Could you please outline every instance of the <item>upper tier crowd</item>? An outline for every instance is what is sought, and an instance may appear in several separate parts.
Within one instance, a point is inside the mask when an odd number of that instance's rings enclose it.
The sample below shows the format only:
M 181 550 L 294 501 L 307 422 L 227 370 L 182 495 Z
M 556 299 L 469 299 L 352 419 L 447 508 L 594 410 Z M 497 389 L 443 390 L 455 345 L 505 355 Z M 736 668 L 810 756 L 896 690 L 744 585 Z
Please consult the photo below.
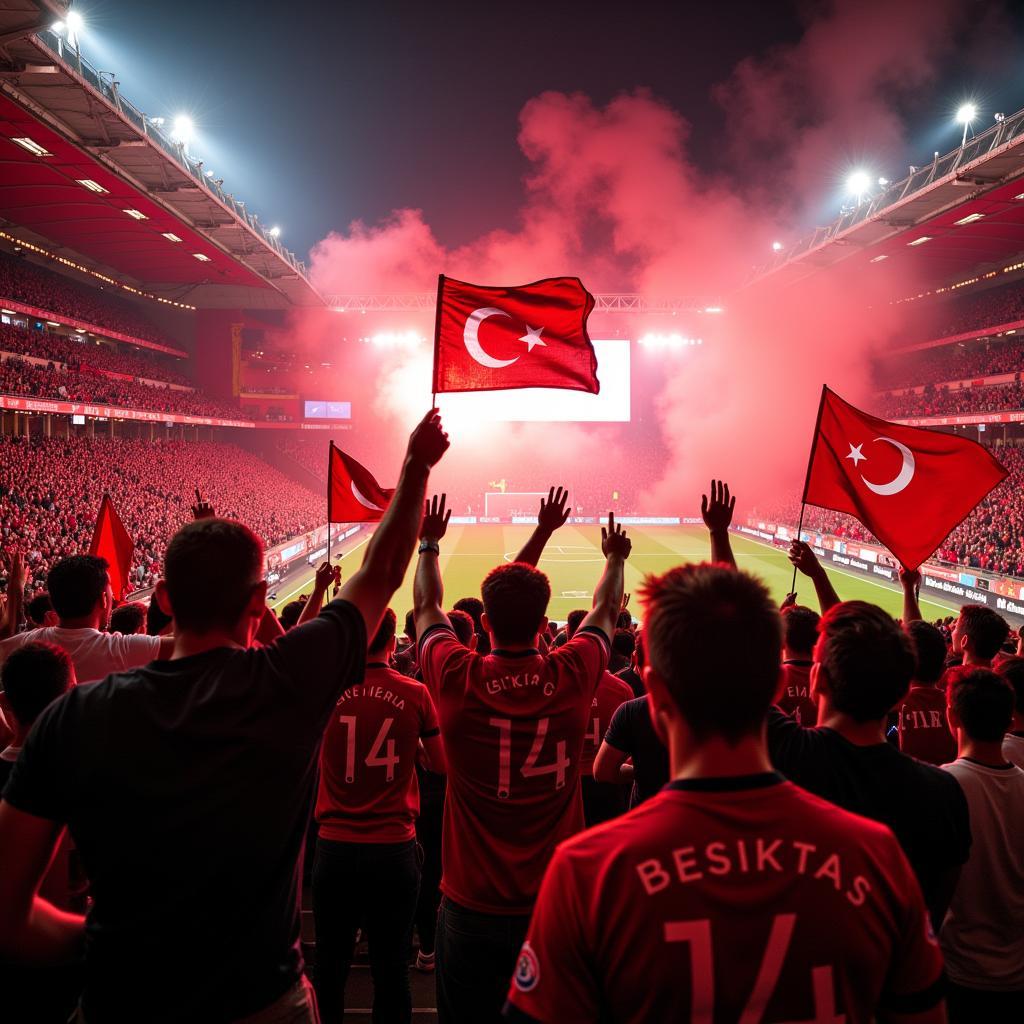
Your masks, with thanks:
M 882 361 L 877 370 L 879 381 L 887 388 L 899 388 L 964 380 L 1019 371 L 1024 365 L 1024 337 L 991 342 L 981 341 L 960 343 L 922 350 Z
M 923 392 L 886 396 L 879 404 L 880 414 L 887 418 L 903 418 L 981 414 L 1020 409 L 1024 403 L 1024 384 L 1018 381 L 1013 383 L 963 389 L 952 389 L 927 385 Z
M 324 495 L 311 492 L 249 452 L 235 445 L 209 442 L 123 440 L 107 438 L 30 439 L 0 435 L 0 545 L 7 556 L 19 553 L 24 557 L 29 594 L 42 590 L 51 567 L 62 557 L 87 552 L 103 493 L 108 492 L 136 547 L 131 576 L 135 588 L 151 586 L 159 575 L 167 540 L 189 516 L 189 496 L 198 486 L 225 516 L 248 523 L 271 545 L 324 524 Z
M 572 496 L 552 487 L 514 561 L 497 564 L 473 594 L 447 595 L 441 566 L 451 557 L 446 496 L 427 498 L 430 473 L 449 446 L 435 409 L 412 432 L 391 502 L 351 576 L 325 562 L 294 624 L 267 610 L 261 539 L 238 520 L 218 518 L 214 478 L 165 548 L 150 609 L 113 608 L 107 562 L 94 556 L 63 558 L 46 575 L 49 604 L 24 605 L 22 560 L 14 558 L 0 646 L 4 744 L 0 760 L 0 1004 L 6 1019 L 83 1024 L 341 1024 L 358 933 L 367 937 L 376 1021 L 412 1024 L 409 965 L 415 929 L 418 970 L 434 974 L 440 1024 L 697 1021 L 883 1021 L 889 1024 L 1015 1024 L 1024 1017 L 1024 644 L 994 610 L 974 605 L 936 626 L 921 621 L 917 573 L 901 572 L 902 620 L 865 601 L 843 601 L 807 544 L 794 542 L 788 554 L 817 610 L 789 595 L 779 608 L 759 579 L 738 569 L 729 534 L 735 500 L 718 480 L 700 503 L 712 560 L 643 577 L 636 625 L 623 586 L 633 543 L 611 513 L 601 529 L 591 604 L 559 627 L 546 619 L 553 583 L 537 565 L 574 508 Z M 314 961 L 306 969 L 299 928 L 303 866 L 308 863 Z M 390 604 L 415 555 L 413 605 L 401 636 Z M 88 458 L 63 470 L 81 488 L 91 472 Z
M 68 277 L 4 252 L 0 252 L 0 300 L 8 298 L 52 313 L 92 324 L 136 338 L 176 347 L 177 343 L 143 315 L 129 302 L 114 293 L 114 289 L 80 284 Z

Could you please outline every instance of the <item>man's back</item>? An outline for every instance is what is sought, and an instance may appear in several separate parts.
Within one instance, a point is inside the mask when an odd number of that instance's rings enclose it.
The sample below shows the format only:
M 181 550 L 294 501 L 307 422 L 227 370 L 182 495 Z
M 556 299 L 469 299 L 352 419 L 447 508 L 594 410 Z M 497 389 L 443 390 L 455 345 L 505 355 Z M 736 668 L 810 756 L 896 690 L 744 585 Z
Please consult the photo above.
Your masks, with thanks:
M 768 748 L 775 767 L 795 783 L 849 811 L 888 825 L 894 832 L 915 871 L 929 908 L 934 910 L 948 899 L 948 879 L 967 859 L 971 836 L 966 800 L 958 784 L 940 769 L 917 761 L 884 742 L 865 746 L 854 745 L 831 728 L 804 729 L 777 710 L 771 711 L 768 722 Z
M 991 767 L 963 757 L 943 767 L 959 781 L 968 801 L 974 839 L 970 857 L 962 873 L 940 934 L 950 979 L 965 987 L 1014 991 L 1024 990 L 1024 845 L 1020 842 L 1024 831 L 1024 772 L 1017 766 Z
M 161 638 L 144 635 L 125 635 L 102 632 L 91 628 L 66 628 L 58 626 L 44 626 L 18 634 L 0 643 L 0 665 L 15 650 L 30 642 L 42 642 L 51 643 L 67 651 L 73 662 L 78 683 L 95 681 L 115 672 L 124 671 L 147 664 L 160 656 Z
M 817 721 L 817 706 L 810 694 L 810 670 L 813 663 L 809 660 L 789 660 L 783 662 L 783 682 L 778 702 L 778 706 L 800 724 L 806 727 L 814 726 Z
M 669 778 L 669 761 L 668 752 L 658 736 L 651 721 L 649 698 L 644 696 L 626 702 L 616 710 L 605 736 L 606 743 L 632 758 L 634 773 L 634 783 L 629 804 L 634 807 L 656 794 Z
M 582 804 L 577 783 L 581 750 L 593 696 L 608 661 L 608 640 L 600 631 L 584 628 L 557 651 L 544 657 L 535 651 L 504 652 L 499 649 L 483 657 L 462 646 L 448 626 L 436 626 L 422 636 L 419 662 L 437 707 L 448 765 L 449 782 L 444 825 L 444 875 L 441 890 L 451 899 L 475 911 L 497 914 L 529 913 L 548 860 L 557 843 L 583 828 Z
M 308 821 L 319 741 L 342 684 L 361 679 L 366 629 L 354 606 L 337 600 L 315 621 L 292 631 L 267 649 L 224 648 L 146 667 L 73 689 L 38 719 L 3 796 L 13 806 L 40 817 L 67 822 L 89 876 L 95 901 L 87 920 L 88 985 L 83 1002 L 86 1016 L 104 1021 L 135 1020 L 140 1005 L 150 1021 L 233 1019 L 267 1006 L 297 981 L 301 964 L 298 941 L 299 876 L 295 867 Z M 203 942 L 215 942 L 216 969 L 210 969 Z
M 616 710 L 624 703 L 633 699 L 633 691 L 625 681 L 609 672 L 605 672 L 594 694 L 581 756 L 580 767 L 580 776 L 592 776 L 594 760 L 606 731 Z
M 551 864 L 512 985 L 510 1020 L 613 1020 L 621 1022 L 724 1020 L 869 1020 L 877 1008 L 916 999 L 923 1009 L 940 1001 L 941 956 L 928 932 L 922 899 L 908 863 L 888 829 L 840 810 L 770 773 L 757 776 L 677 780 L 633 812 L 562 844 Z
M 956 743 L 949 729 L 946 719 L 946 694 L 935 685 L 912 685 L 903 701 L 896 706 L 900 750 L 904 753 L 933 765 L 944 765 L 956 757 Z

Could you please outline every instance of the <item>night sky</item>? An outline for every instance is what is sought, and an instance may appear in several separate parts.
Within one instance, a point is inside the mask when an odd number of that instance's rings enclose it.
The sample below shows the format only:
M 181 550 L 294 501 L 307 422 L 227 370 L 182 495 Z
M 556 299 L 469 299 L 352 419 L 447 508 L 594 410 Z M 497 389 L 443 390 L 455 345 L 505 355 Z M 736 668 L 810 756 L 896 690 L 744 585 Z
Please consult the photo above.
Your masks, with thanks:
M 284 242 L 301 256 L 331 229 L 343 230 L 355 218 L 373 224 L 398 207 L 421 208 L 443 245 L 458 245 L 494 227 L 513 227 L 527 162 L 516 144 L 517 117 L 525 101 L 546 90 L 583 91 L 602 104 L 621 91 L 646 86 L 686 116 L 693 126 L 691 151 L 698 166 L 720 172 L 724 156 L 720 141 L 723 113 L 710 94 L 744 56 L 794 42 L 802 35 L 801 3 L 725 3 L 503 3 L 265 2 L 84 0 L 77 7 L 88 20 L 81 49 L 100 69 L 115 71 L 126 96 L 152 116 L 189 112 L 198 126 L 193 150 L 264 222 L 281 224 Z M 966 94 L 977 95 L 986 109 L 1012 112 L 1024 104 L 1024 70 L 991 69 L 975 52 L 952 54 L 937 90 L 908 109 L 908 163 L 957 143 L 947 115 Z M 1007 13 L 1007 24 L 1018 32 L 1024 17 L 1016 4 Z M 883 169 L 896 178 L 905 166 Z

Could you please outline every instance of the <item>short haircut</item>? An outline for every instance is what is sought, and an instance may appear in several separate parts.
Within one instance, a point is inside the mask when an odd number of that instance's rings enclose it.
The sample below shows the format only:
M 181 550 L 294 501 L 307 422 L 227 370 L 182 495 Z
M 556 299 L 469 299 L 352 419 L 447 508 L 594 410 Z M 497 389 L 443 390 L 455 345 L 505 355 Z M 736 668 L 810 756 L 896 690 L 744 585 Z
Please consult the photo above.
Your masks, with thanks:
M 782 631 L 779 613 L 765 586 L 754 577 L 727 566 L 704 563 L 677 567 L 660 576 L 647 576 L 640 593 L 644 606 L 644 639 L 648 661 L 667 686 L 673 701 L 697 738 L 721 737 L 732 744 L 760 729 L 775 696 L 781 665 Z
M 146 606 L 140 602 L 129 602 L 116 607 L 111 614 L 109 629 L 110 633 L 119 633 L 125 635 L 132 635 L 138 633 L 144 629 L 146 618 Z
M 613 653 L 628 662 L 632 658 L 636 645 L 635 635 L 629 630 L 620 628 L 615 631 L 613 636 L 611 645 Z
M 376 653 L 383 652 L 396 635 L 397 619 L 396 613 L 390 608 L 386 608 L 379 625 L 368 646 L 368 651 Z
M 833 606 L 823 614 L 819 628 L 820 639 L 816 649 L 816 659 L 827 676 L 829 697 L 833 706 L 859 723 L 884 719 L 894 705 L 906 695 L 916 664 L 910 640 L 891 616 L 877 606 L 861 601 L 848 601 Z
M 981 742 L 999 742 L 1010 727 L 1014 708 L 1015 698 L 1013 688 L 1007 680 L 995 672 L 987 669 L 962 666 L 958 670 L 950 673 L 947 689 L 948 706 L 957 713 L 962 727 L 970 739 Z
M 49 594 L 45 592 L 36 594 L 28 603 L 26 610 L 28 619 L 32 622 L 38 625 L 42 624 L 47 613 L 53 610 L 53 606 Z
M 520 561 L 497 566 L 487 575 L 482 585 L 483 604 L 493 633 L 498 643 L 519 644 L 533 643 L 539 631 L 550 599 L 550 584 L 546 575 L 531 565 Z
M 1005 619 L 996 612 L 983 605 L 969 604 L 961 607 L 960 614 L 961 631 L 971 639 L 974 652 L 981 658 L 990 660 L 999 652 L 1009 632 L 1009 626 Z
M 219 518 L 208 518 L 188 523 L 177 532 L 168 546 L 165 558 L 165 582 L 177 630 L 204 634 L 218 628 L 232 629 L 237 625 L 251 598 L 254 586 L 262 580 L 263 546 L 254 533 L 241 523 Z
M 645 633 L 640 627 L 634 635 L 635 639 L 635 653 L 637 666 L 637 670 L 640 671 L 645 667 L 647 659 L 644 639 Z
M 173 622 L 173 617 L 165 613 L 160 607 L 158 602 L 154 596 L 150 598 L 146 614 L 146 631 L 148 635 L 153 636 L 160 635 L 165 628 Z
M 47 577 L 47 587 L 54 610 L 61 619 L 73 619 L 85 617 L 91 613 L 103 596 L 109 584 L 108 570 L 109 564 L 105 558 L 89 555 L 74 555 L 57 562 L 50 570 Z
M 921 620 L 910 621 L 906 628 L 915 654 L 916 664 L 915 679 L 921 683 L 934 684 L 940 680 L 944 672 L 948 649 L 944 636 L 936 627 Z
M 566 635 L 566 640 L 571 639 L 580 626 L 580 625 L 587 615 L 587 611 L 582 609 L 574 609 L 568 613 L 565 629 Z
M 73 663 L 67 652 L 53 644 L 35 641 L 26 643 L 10 653 L 0 670 L 0 677 L 8 705 L 18 724 L 23 728 L 29 728 L 45 708 L 73 685 L 74 677 Z
M 406 636 L 414 645 L 416 642 L 415 611 L 411 609 L 406 613 L 405 620 L 405 627 L 404 631 Z
M 785 645 L 790 651 L 810 656 L 817 640 L 820 615 L 812 609 L 805 606 L 794 605 L 781 610 Z
M 296 599 L 285 604 L 278 618 L 282 628 L 286 631 L 294 627 L 297 623 L 305 607 L 306 602 L 301 600 Z
M 630 629 L 633 623 L 632 614 L 626 609 L 621 609 L 618 614 L 616 624 L 616 629 Z
M 472 620 L 475 632 L 482 633 L 481 616 L 484 609 L 483 603 L 481 599 L 476 597 L 464 597 L 455 602 L 453 606 L 453 610 L 464 612 L 469 615 Z
M 1015 656 L 1003 659 L 995 667 L 995 671 L 1011 685 L 1015 695 L 1015 709 L 1018 714 L 1024 714 L 1024 658 Z
M 468 647 L 475 633 L 473 618 L 466 612 L 459 609 L 454 609 L 447 615 L 457 638 L 463 646 Z

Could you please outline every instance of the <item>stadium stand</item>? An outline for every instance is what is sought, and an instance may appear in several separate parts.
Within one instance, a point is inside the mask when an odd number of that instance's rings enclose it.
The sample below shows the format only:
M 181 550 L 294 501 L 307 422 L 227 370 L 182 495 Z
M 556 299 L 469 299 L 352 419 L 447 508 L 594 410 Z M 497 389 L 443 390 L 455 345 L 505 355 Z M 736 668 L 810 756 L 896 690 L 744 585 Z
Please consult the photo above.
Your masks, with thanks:
M 43 589 L 48 568 L 61 557 L 87 551 L 103 492 L 109 493 L 137 547 L 132 576 L 137 587 L 152 585 L 161 569 L 166 543 L 178 527 L 191 518 L 190 497 L 197 485 L 221 516 L 242 520 L 256 530 L 269 546 L 323 524 L 323 495 L 307 490 L 241 447 L 219 442 L 154 441 L 95 438 L 30 439 L 2 435 L 0 439 L 0 534 L 6 556 L 18 550 L 26 557 L 29 594 Z
M 879 381 L 887 388 L 909 387 L 932 383 L 972 379 L 991 375 L 1017 371 L 1024 361 L 1024 339 L 1011 338 L 958 343 L 922 350 L 887 359 L 878 369 Z
M 1024 400 L 1024 385 L 1020 382 L 1006 384 L 958 389 L 928 385 L 923 392 L 886 396 L 881 403 L 881 415 L 890 418 L 920 417 L 979 414 L 1009 410 L 1020 409 Z

